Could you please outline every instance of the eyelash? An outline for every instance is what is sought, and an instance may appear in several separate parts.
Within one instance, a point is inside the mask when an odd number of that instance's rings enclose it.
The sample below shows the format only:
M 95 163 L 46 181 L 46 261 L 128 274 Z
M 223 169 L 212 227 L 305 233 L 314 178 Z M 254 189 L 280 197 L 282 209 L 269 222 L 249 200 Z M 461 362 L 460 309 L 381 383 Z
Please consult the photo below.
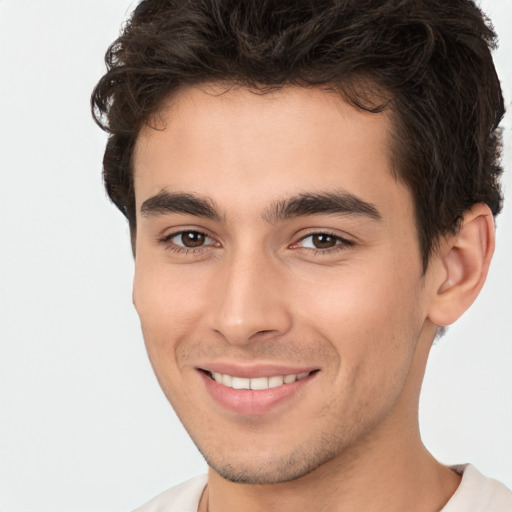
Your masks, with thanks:
M 296 247 L 305 240 L 311 237 L 324 235 L 333 238 L 336 243 L 333 247 L 321 249 L 322 248 L 303 248 L 315 255 L 326 255 L 342 251 L 357 245 L 355 241 L 344 238 L 332 232 L 323 230 L 313 232 L 306 235 L 290 246 L 292 249 Z M 192 247 L 180 246 L 170 241 L 174 238 L 189 233 L 191 234 L 202 235 L 207 239 L 214 240 L 213 238 L 203 231 L 195 230 L 182 230 L 165 236 L 158 240 L 158 242 L 164 244 L 167 250 L 180 254 L 194 254 L 204 251 L 206 247 L 214 244 L 207 244 L 196 247 Z
M 304 248 L 311 252 L 315 255 L 325 255 L 339 252 L 355 246 L 356 246 L 356 242 L 343 237 L 338 234 L 324 230 L 309 233 L 301 238 L 300 240 L 292 245 L 292 247 L 297 245 L 307 239 L 312 237 L 321 235 L 330 237 L 334 239 L 335 243 L 333 247 L 321 249 L 322 248 Z
M 196 247 L 191 247 L 181 246 L 171 242 L 172 239 L 181 235 L 182 236 L 188 233 L 202 235 L 206 238 L 213 240 L 213 238 L 206 233 L 202 231 L 189 229 L 191 230 L 183 230 L 169 234 L 158 240 L 161 243 L 165 245 L 165 249 L 179 254 L 191 254 L 200 252 L 204 251 L 204 250 L 207 245 L 203 245 Z

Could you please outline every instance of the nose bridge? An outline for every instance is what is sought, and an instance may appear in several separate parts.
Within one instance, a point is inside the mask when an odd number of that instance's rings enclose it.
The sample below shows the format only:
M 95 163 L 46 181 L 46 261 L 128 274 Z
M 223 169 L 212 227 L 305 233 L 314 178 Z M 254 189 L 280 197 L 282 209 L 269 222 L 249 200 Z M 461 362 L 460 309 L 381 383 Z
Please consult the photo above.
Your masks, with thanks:
M 214 307 L 213 329 L 223 335 L 226 340 L 233 344 L 243 344 L 252 340 L 256 334 L 267 333 L 282 334 L 289 328 L 291 320 L 282 296 L 279 292 L 280 283 L 279 262 L 270 254 L 244 248 L 232 253 L 224 262 L 219 282 L 217 301 Z

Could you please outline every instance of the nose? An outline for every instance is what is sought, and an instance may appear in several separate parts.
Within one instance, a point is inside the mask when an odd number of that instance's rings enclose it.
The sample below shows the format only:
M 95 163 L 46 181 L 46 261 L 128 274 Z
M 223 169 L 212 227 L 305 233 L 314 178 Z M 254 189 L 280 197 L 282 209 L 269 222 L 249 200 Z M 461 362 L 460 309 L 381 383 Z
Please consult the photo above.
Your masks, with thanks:
M 222 269 L 218 277 L 213 307 L 210 311 L 210 328 L 224 337 L 230 344 L 237 345 L 246 344 L 260 338 L 283 334 L 291 328 L 292 319 L 283 294 L 283 272 L 278 263 L 270 258 L 260 254 L 239 254 L 233 254 L 231 258 L 223 262 Z

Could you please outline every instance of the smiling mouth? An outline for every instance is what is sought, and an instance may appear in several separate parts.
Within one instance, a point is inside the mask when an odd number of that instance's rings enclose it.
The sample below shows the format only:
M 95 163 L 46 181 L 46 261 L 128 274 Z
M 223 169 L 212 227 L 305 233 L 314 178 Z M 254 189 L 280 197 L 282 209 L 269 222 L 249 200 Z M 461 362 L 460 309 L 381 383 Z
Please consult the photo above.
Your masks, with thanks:
M 214 372 L 203 370 L 209 377 L 217 383 L 225 387 L 240 390 L 263 390 L 280 387 L 303 379 L 319 370 L 316 370 L 296 374 L 278 375 L 267 377 L 246 378 L 229 375 L 218 372 Z

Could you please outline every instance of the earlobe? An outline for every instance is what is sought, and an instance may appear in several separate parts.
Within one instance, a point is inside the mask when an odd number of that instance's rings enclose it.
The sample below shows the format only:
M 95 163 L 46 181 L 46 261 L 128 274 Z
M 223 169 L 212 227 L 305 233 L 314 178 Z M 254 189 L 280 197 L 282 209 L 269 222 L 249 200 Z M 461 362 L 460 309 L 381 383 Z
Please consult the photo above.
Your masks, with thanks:
M 435 274 L 437 280 L 434 284 L 434 295 L 430 304 L 428 317 L 436 326 L 447 326 L 456 321 L 471 305 L 478 295 L 485 281 L 494 250 L 495 240 L 495 232 L 493 215 L 488 206 L 484 204 L 477 204 L 465 214 L 460 229 L 457 234 L 449 236 L 443 240 L 434 264 L 437 268 Z

